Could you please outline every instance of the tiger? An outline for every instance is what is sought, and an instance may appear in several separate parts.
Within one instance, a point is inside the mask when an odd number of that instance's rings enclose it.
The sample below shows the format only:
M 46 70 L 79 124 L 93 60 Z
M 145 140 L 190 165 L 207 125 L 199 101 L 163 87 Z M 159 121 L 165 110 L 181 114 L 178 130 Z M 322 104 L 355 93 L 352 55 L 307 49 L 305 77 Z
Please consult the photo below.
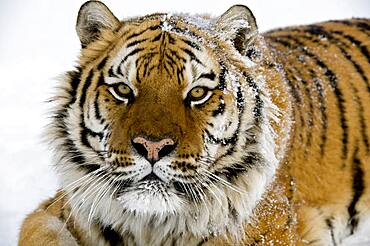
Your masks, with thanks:
M 75 27 L 81 44 L 81 52 L 75 69 L 66 73 L 60 80 L 52 105 L 51 120 L 46 133 L 54 156 L 54 165 L 60 181 L 60 188 L 53 197 L 43 203 L 23 220 L 18 245 L 344 245 L 346 240 L 365 230 L 369 220 L 370 208 L 370 92 L 369 19 L 357 18 L 290 27 L 260 33 L 253 12 L 244 5 L 235 5 L 219 16 L 159 13 L 120 20 L 100 1 L 88 1 L 81 6 Z

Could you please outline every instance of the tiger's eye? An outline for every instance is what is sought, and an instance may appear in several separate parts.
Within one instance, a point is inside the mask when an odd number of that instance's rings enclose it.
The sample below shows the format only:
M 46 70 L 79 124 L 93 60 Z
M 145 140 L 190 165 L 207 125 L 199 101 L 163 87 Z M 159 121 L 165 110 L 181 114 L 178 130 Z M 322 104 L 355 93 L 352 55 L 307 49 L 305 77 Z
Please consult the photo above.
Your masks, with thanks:
M 121 96 L 126 96 L 130 94 L 131 94 L 131 90 L 129 86 L 125 84 L 119 84 L 116 88 L 116 93 Z
M 199 99 L 203 98 L 206 94 L 207 91 L 204 88 L 200 87 L 197 87 L 193 88 L 190 92 L 190 96 L 194 99 Z

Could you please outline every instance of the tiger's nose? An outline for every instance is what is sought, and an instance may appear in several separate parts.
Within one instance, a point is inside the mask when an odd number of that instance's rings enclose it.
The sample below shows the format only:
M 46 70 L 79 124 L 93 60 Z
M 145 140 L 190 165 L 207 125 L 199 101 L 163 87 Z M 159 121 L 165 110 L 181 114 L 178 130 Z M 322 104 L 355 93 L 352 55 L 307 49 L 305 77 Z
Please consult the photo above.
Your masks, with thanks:
M 132 140 L 132 144 L 135 149 L 138 153 L 139 154 L 144 157 L 153 165 L 154 165 L 154 163 L 158 161 L 165 156 L 171 153 L 175 148 L 175 143 L 172 139 L 168 138 L 163 139 L 159 141 L 151 141 L 143 137 L 137 137 Z

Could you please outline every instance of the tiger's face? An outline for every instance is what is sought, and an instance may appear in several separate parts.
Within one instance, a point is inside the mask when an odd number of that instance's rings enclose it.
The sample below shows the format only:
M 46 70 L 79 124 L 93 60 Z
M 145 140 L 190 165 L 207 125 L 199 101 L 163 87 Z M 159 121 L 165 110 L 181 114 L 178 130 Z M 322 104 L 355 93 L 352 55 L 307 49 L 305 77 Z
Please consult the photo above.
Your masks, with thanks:
M 241 88 L 226 88 L 226 74 L 212 50 L 208 47 L 178 34 L 163 30 L 163 22 L 156 20 L 150 28 L 140 25 L 135 26 L 135 30 L 144 30 L 140 37 L 131 39 L 129 33 L 121 38 L 101 69 L 98 64 L 90 68 L 99 74 L 95 85 L 90 86 L 86 91 L 83 112 L 84 125 L 88 129 L 85 136 L 87 144 L 93 152 L 102 153 L 102 161 L 99 166 L 106 166 L 108 171 L 118 175 L 114 182 L 121 182 L 116 195 L 125 207 L 137 210 L 144 199 L 148 201 L 146 211 L 179 209 L 183 203 L 193 202 L 200 197 L 206 186 L 218 181 L 216 172 L 222 172 L 223 165 L 219 163 L 228 150 L 235 147 L 241 112 L 244 105 Z M 101 132 L 103 137 L 93 136 L 90 132 Z
M 240 221 L 248 216 L 272 176 L 275 167 L 271 133 L 264 112 L 266 99 L 252 67 L 244 61 L 249 59 L 242 55 L 246 47 L 238 47 L 249 40 L 242 31 L 249 33 L 255 29 L 250 14 L 245 7 L 235 7 L 216 20 L 199 18 L 191 19 L 180 16 L 172 16 L 159 14 L 120 23 L 100 2 L 90 2 L 90 7 L 81 8 L 77 28 L 83 48 L 80 60 L 81 69 L 70 77 L 70 85 L 66 90 L 69 98 L 61 107 L 57 120 L 54 125 L 59 133 L 58 146 L 61 154 L 64 189 L 71 192 L 71 200 L 88 217 L 103 217 L 110 221 L 117 221 L 119 216 L 128 213 L 153 215 L 202 214 L 209 217 L 206 221 L 217 220 L 208 211 L 221 210 L 214 215 L 228 217 L 232 212 L 235 220 Z M 231 28 L 235 35 L 230 35 L 230 24 L 239 25 L 242 21 L 246 22 L 239 29 Z M 97 15 L 97 11 L 104 18 L 86 27 Z M 209 28 L 205 29 L 199 26 L 199 20 L 208 21 Z

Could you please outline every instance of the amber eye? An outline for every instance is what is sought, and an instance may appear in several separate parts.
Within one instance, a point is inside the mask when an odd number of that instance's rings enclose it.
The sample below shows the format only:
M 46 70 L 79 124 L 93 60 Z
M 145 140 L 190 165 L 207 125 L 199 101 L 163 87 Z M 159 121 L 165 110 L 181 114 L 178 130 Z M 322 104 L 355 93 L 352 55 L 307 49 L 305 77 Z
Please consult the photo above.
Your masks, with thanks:
M 119 83 L 109 88 L 109 90 L 113 96 L 117 99 L 122 101 L 126 101 L 126 102 L 133 97 L 133 93 L 132 89 L 126 84 L 124 83 Z
M 115 87 L 116 92 L 119 96 L 123 96 L 123 97 L 128 95 L 131 94 L 131 90 L 129 86 L 125 84 L 122 83 Z
M 187 96 L 187 101 L 191 106 L 193 105 L 197 105 L 205 103 L 210 97 L 211 97 L 212 93 L 208 88 L 198 86 L 200 87 L 195 87 L 189 91 L 188 95 Z
M 207 90 L 205 88 L 201 87 L 196 87 L 192 89 L 189 94 L 192 100 L 200 100 L 204 97 L 206 96 L 207 92 Z

